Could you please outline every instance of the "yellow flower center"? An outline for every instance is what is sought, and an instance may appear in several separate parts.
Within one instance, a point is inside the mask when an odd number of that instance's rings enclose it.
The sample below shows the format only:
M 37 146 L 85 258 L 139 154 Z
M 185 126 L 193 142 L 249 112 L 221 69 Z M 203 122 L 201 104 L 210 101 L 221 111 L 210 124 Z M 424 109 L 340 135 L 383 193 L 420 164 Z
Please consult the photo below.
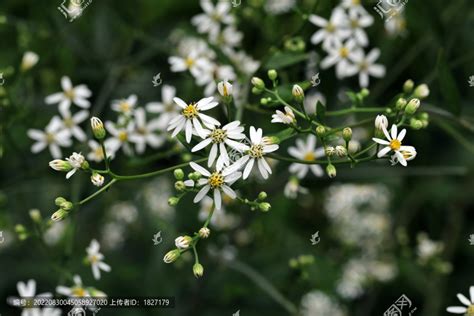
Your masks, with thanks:
M 212 142 L 215 143 L 223 143 L 227 136 L 225 131 L 221 129 L 216 129 L 211 132 L 210 137 L 212 138 Z
M 119 131 L 118 137 L 121 142 L 124 142 L 128 140 L 128 135 L 125 131 L 121 131 L 120 133 Z
M 46 133 L 46 141 L 49 145 L 50 144 L 55 142 L 55 138 L 54 134 L 50 133 Z
M 365 61 L 361 62 L 359 64 L 360 69 L 363 70 L 367 70 L 368 68 L 368 63 Z
M 359 21 L 356 19 L 352 20 L 351 21 L 351 28 L 358 28 L 359 26 Z
M 307 153 L 306 153 L 303 159 L 306 161 L 313 161 L 315 160 L 315 156 L 314 153 L 310 152 L 309 152 Z
M 131 107 L 127 102 L 123 101 L 122 103 L 121 101 L 119 105 L 120 111 L 125 113 L 129 112 Z
M 185 63 L 188 68 L 192 67 L 193 66 L 195 62 L 194 59 L 193 59 L 189 57 L 187 59 L 186 57 Z
M 389 145 L 392 150 L 399 150 L 401 146 L 401 142 L 397 139 L 393 139 L 393 140 L 389 142 L 391 143 Z
M 186 108 L 182 110 L 182 115 L 186 117 L 187 119 L 191 119 L 198 116 L 198 111 L 195 105 L 196 104 L 189 104 Z
M 99 147 L 95 149 L 94 152 L 95 156 L 99 159 L 102 160 L 104 158 L 104 154 L 102 149 L 103 148 Z
M 228 90 L 226 85 L 224 83 L 223 88 L 223 95 L 225 96 L 229 96 Z
M 342 47 L 341 49 L 340 47 L 339 53 L 342 58 L 347 58 L 349 55 L 349 49 L 346 47 Z
M 63 120 L 65 126 L 69 128 L 73 127 L 74 125 L 74 120 L 73 122 L 72 118 L 65 118 L 64 121 Z
M 71 100 L 74 99 L 75 95 L 74 90 L 72 89 L 68 90 L 67 89 L 64 93 L 64 94 L 67 98 Z
M 470 305 L 470 307 L 469 305 L 465 315 L 468 316 L 474 316 L 474 305 Z
M 211 187 L 212 189 L 219 188 L 224 184 L 224 177 L 219 172 L 215 172 L 211 174 L 211 175 L 208 179 L 208 183 Z
M 89 259 L 91 263 L 96 263 L 98 261 L 98 257 L 95 255 L 91 255 Z
M 249 150 L 248 153 L 252 158 L 262 158 L 263 156 L 263 146 L 261 145 L 252 145 Z
M 325 28 L 327 32 L 332 33 L 336 30 L 335 26 L 331 23 L 329 22 L 326 26 Z
M 73 296 L 80 297 L 84 297 L 86 295 L 86 291 L 83 288 L 79 287 L 74 287 L 72 290 L 72 292 Z
M 138 128 L 137 129 L 137 133 L 141 134 L 142 135 L 148 134 L 148 132 L 146 128 L 140 127 Z
M 352 4 L 355 5 L 360 5 L 360 0 L 352 0 Z

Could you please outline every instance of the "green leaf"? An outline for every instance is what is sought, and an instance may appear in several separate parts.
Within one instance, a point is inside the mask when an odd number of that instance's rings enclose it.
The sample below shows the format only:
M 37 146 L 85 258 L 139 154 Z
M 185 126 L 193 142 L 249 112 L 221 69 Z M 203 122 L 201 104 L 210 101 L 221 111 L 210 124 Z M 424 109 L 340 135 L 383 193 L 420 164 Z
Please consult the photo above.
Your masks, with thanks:
M 324 124 L 326 117 L 326 106 L 323 104 L 318 100 L 316 106 L 316 116 L 319 121 Z
M 458 89 L 454 78 L 450 70 L 443 51 L 441 50 L 438 56 L 437 72 L 440 91 L 446 103 L 446 109 L 450 112 L 456 115 L 459 115 L 461 111 L 460 98 L 460 93 Z
M 285 140 L 290 138 L 296 134 L 295 130 L 292 128 L 288 128 L 286 129 L 281 131 L 275 134 L 269 136 L 274 136 L 278 138 L 280 141 L 281 142 Z
M 269 58 L 264 66 L 265 69 L 279 69 L 293 65 L 306 60 L 309 56 L 305 53 L 299 53 L 281 52 L 277 52 L 274 54 Z

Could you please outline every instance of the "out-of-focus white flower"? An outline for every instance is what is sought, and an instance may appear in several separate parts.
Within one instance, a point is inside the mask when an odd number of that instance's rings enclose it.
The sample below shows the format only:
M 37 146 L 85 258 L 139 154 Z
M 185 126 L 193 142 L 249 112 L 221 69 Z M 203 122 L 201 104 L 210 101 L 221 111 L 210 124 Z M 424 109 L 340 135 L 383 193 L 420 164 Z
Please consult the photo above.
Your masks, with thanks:
M 28 51 L 24 53 L 20 67 L 22 71 L 26 71 L 32 68 L 36 65 L 39 60 L 39 55 L 31 51 Z
M 78 141 L 83 142 L 85 141 L 87 137 L 85 133 L 79 125 L 87 119 L 89 115 L 89 111 L 85 110 L 81 110 L 73 115 L 72 116 L 69 108 L 64 109 L 60 108 L 59 111 L 62 117 L 62 122 L 63 126 L 62 129 L 68 130 Z
M 263 137 L 263 132 L 261 128 L 256 129 L 252 125 L 250 128 L 250 146 L 246 145 L 245 151 L 245 155 L 238 159 L 229 169 L 234 170 L 239 170 L 245 166 L 243 173 L 243 180 L 247 179 L 251 172 L 256 161 L 257 162 L 257 166 L 263 178 L 267 179 L 272 172 L 270 166 L 267 162 L 264 157 L 267 154 L 278 150 L 279 146 L 276 144 L 269 143 L 268 139 L 265 137 Z
M 226 49 L 225 51 L 228 56 L 236 67 L 241 71 L 247 75 L 249 76 L 253 74 L 257 71 L 260 66 L 260 62 L 254 59 L 243 51 L 239 51 L 237 52 L 231 49 Z
M 232 96 L 232 90 L 233 92 L 232 85 L 226 80 L 224 81 L 220 81 L 217 86 L 218 91 L 221 96 L 225 97 Z
M 25 283 L 20 280 L 17 284 L 17 288 L 20 298 L 26 298 L 30 299 L 35 297 L 40 298 L 52 298 L 52 293 L 47 292 L 36 295 L 36 280 L 30 279 Z M 61 316 L 61 310 L 56 308 L 46 307 L 42 308 L 42 309 L 34 307 L 27 308 L 23 308 L 21 316 Z
M 74 286 L 70 287 L 70 288 L 63 286 L 57 286 L 56 288 L 56 292 L 63 295 L 70 297 L 89 297 L 91 296 L 88 290 L 83 286 L 82 280 L 79 275 L 75 275 L 73 276 Z
M 368 15 L 368 13 L 363 6 L 361 0 L 342 0 L 341 5 L 343 7 L 349 10 L 349 13 L 354 12 L 359 14 L 360 15 Z
M 237 195 L 234 190 L 229 187 L 242 176 L 241 172 L 238 172 L 229 168 L 222 170 L 217 169 L 212 173 L 207 170 L 201 166 L 191 161 L 190 165 L 193 169 L 201 174 L 204 177 L 198 180 L 199 185 L 203 186 L 194 198 L 193 202 L 196 203 L 200 202 L 212 188 L 213 194 L 213 198 L 215 205 L 215 209 L 221 209 L 222 203 L 222 192 L 228 196 L 232 199 L 235 199 Z
M 291 146 L 288 150 L 290 155 L 300 160 L 308 161 L 312 161 L 316 160 L 316 158 L 324 156 L 324 148 L 316 148 L 316 136 L 310 134 L 307 138 L 305 143 L 303 140 L 299 139 L 296 140 L 296 147 Z M 301 179 L 305 177 L 308 171 L 311 170 L 315 176 L 320 177 L 324 175 L 324 172 L 320 165 L 314 164 L 310 164 L 292 163 L 289 168 L 289 172 L 296 174 L 297 177 Z
M 326 99 L 324 95 L 322 93 L 318 92 L 309 92 L 311 93 L 307 94 L 304 100 L 304 105 L 306 113 L 310 115 L 313 114 L 317 113 L 317 103 L 319 102 L 323 104 L 326 104 Z
M 239 32 L 234 26 L 228 26 L 221 32 L 210 35 L 210 42 L 214 44 L 214 45 L 218 45 L 224 50 L 233 48 L 239 46 L 243 38 L 243 33 Z
M 385 67 L 380 64 L 374 64 L 380 54 L 380 50 L 376 48 L 370 51 L 366 57 L 362 50 L 356 50 L 354 54 L 350 58 L 353 63 L 346 65 L 346 76 L 352 76 L 358 73 L 359 75 L 359 83 L 361 87 L 368 87 L 369 83 L 369 75 L 373 77 L 382 78 L 385 74 Z
M 391 129 L 391 133 L 390 135 L 385 127 L 382 130 L 387 140 L 377 138 L 373 138 L 373 141 L 377 143 L 386 146 L 378 152 L 377 156 L 380 158 L 384 156 L 391 151 L 393 151 L 398 162 L 403 166 L 407 166 L 407 160 L 403 153 L 404 151 L 408 152 L 412 155 L 414 148 L 411 146 L 402 146 L 402 141 L 406 134 L 406 129 L 403 129 L 399 134 L 398 131 L 397 125 L 393 124 Z
M 93 140 L 88 140 L 88 145 L 90 149 L 90 151 L 87 156 L 87 159 L 93 161 L 97 162 L 101 162 L 104 158 L 104 155 L 103 150 L 101 146 L 97 141 Z M 110 147 L 110 138 L 103 143 L 107 152 L 107 156 L 109 160 L 114 158 L 114 153 Z
M 267 0 L 264 7 L 267 12 L 271 14 L 276 15 L 283 14 L 288 12 L 295 6 L 296 2 L 295 0 Z
M 46 244 L 50 246 L 56 245 L 61 239 L 64 235 L 65 230 L 67 226 L 66 221 L 64 220 L 59 222 L 54 222 L 54 223 L 45 233 L 43 237 Z
M 196 27 L 199 33 L 208 33 L 212 36 L 216 36 L 220 32 L 221 24 L 225 24 L 229 25 L 234 23 L 235 19 L 231 14 L 231 3 L 227 1 L 218 1 L 215 6 L 210 0 L 201 0 L 200 3 L 204 13 L 198 15 L 193 17 L 191 21 L 194 26 Z
M 194 77 L 198 78 L 209 72 L 210 69 L 212 69 L 212 63 L 206 58 L 198 55 L 197 51 L 191 51 L 187 56 L 183 57 L 177 56 L 173 56 L 169 57 L 168 62 L 170 63 L 172 72 L 181 72 L 189 70 Z
M 458 292 L 457 297 L 462 304 L 466 305 L 466 307 L 464 306 L 451 306 L 446 309 L 447 312 L 455 314 L 463 314 L 467 316 L 469 316 L 473 315 L 474 311 L 474 286 L 471 286 L 469 290 L 470 294 L 470 299 L 469 299 L 465 296 L 459 293 Z
M 134 153 L 129 143 L 129 138 L 135 130 L 134 122 L 130 121 L 126 126 L 121 126 L 119 127 L 115 124 L 109 121 L 105 122 L 105 126 L 107 130 L 112 136 L 105 141 L 108 143 L 107 154 L 109 154 L 108 149 L 109 147 L 113 156 L 121 147 L 125 154 L 130 156 Z
M 376 119 L 375 120 L 375 128 L 379 129 L 377 130 L 382 130 L 387 128 L 389 123 L 387 117 L 384 115 L 377 115 Z
M 276 113 L 272 115 L 272 119 L 271 122 L 273 123 L 292 124 L 296 122 L 296 119 L 294 114 L 291 108 L 287 106 L 284 107 L 285 113 L 279 110 L 276 110 Z
M 158 121 L 157 125 L 159 130 L 164 131 L 166 130 L 166 128 L 171 120 L 172 119 L 179 114 L 179 107 L 176 107 L 172 99 L 176 96 L 176 91 L 175 87 L 168 85 L 163 85 L 162 92 L 162 98 L 161 102 L 151 102 L 146 105 L 146 109 L 151 113 L 159 113 Z
M 112 102 L 111 109 L 115 111 L 121 113 L 125 115 L 129 115 L 133 114 L 137 101 L 137 96 L 133 94 L 131 95 L 125 99 L 115 100 Z
M 101 276 L 100 270 L 107 272 L 111 272 L 111 267 L 107 264 L 103 262 L 104 256 L 100 251 L 100 245 L 98 241 L 94 239 L 93 239 L 90 244 L 88 248 L 86 249 L 88 261 L 91 265 L 94 278 L 97 280 L 99 280 Z
M 284 194 L 287 198 L 292 199 L 296 199 L 299 193 L 302 194 L 306 194 L 310 191 L 307 188 L 300 186 L 299 179 L 296 177 L 290 177 L 289 181 L 287 183 L 284 188 Z
M 125 239 L 126 232 L 126 228 L 124 224 L 112 221 L 114 222 L 109 222 L 104 225 L 101 232 L 102 234 L 101 242 L 104 248 L 112 250 L 118 249 L 123 243 Z
M 404 11 L 398 11 L 398 13 L 391 16 L 391 18 L 383 24 L 387 33 L 391 36 L 402 36 L 406 35 L 406 20 L 404 15 L 402 12 Z
M 303 296 L 301 303 L 301 312 L 302 316 L 326 315 L 337 316 L 345 316 L 346 314 L 344 310 L 331 298 L 324 293 L 320 291 L 313 291 Z
M 232 66 L 226 65 L 213 65 L 207 72 L 202 74 L 200 77 L 196 78 L 196 83 L 201 86 L 205 85 L 204 94 L 205 96 L 209 96 L 213 95 L 218 87 L 216 82 L 223 80 L 236 80 L 237 77 Z
M 347 16 L 342 8 L 337 7 L 332 11 L 331 18 L 327 20 L 319 16 L 312 14 L 309 17 L 309 21 L 315 25 L 322 28 L 311 36 L 311 42 L 315 45 L 320 44 L 318 43 L 323 42 L 323 48 L 326 50 L 335 46 L 339 42 L 343 41 L 349 36 L 351 32 L 346 26 Z
M 192 152 L 198 151 L 212 144 L 208 159 L 208 167 L 212 166 L 216 158 L 217 158 L 216 168 L 220 170 L 225 166 L 229 165 L 230 161 L 226 147 L 226 145 L 241 152 L 248 147 L 244 144 L 237 141 L 245 139 L 245 135 L 243 134 L 244 128 L 240 126 L 240 121 L 233 121 L 220 128 L 215 128 L 209 131 L 205 130 L 206 138 L 192 148 Z
M 442 252 L 444 248 L 444 244 L 441 242 L 436 242 L 432 240 L 428 237 L 426 233 L 421 233 L 417 235 L 417 242 L 418 242 L 416 251 L 420 262 L 424 263 L 434 257 L 438 255 Z
M 59 104 L 59 109 L 65 110 L 70 107 L 71 103 L 76 105 L 82 108 L 90 108 L 90 103 L 87 99 L 92 96 L 92 92 L 88 88 L 87 86 L 83 84 L 73 87 L 72 83 L 69 77 L 65 76 L 61 78 L 61 84 L 63 92 L 54 93 L 50 95 L 45 98 L 45 103 L 50 104 Z
M 137 208 L 133 203 L 125 201 L 125 202 L 114 203 L 110 208 L 110 209 L 111 218 L 115 221 L 116 221 L 120 223 L 130 224 L 136 221 L 136 220 L 138 216 L 138 212 Z
M 321 61 L 321 68 L 326 69 L 334 65 L 336 69 L 336 75 L 339 80 L 349 75 L 348 73 L 348 69 L 351 64 L 351 60 L 356 59 L 358 55 L 363 54 L 354 39 L 350 38 L 344 43 L 338 40 L 335 41 L 333 45 L 327 49 L 329 55 Z
M 205 138 L 207 134 L 202 126 L 202 124 L 211 129 L 215 126 L 221 126 L 220 122 L 213 118 L 200 112 L 206 111 L 217 106 L 219 102 L 213 102 L 213 97 L 204 98 L 196 103 L 187 104 L 181 99 L 176 97 L 172 100 L 182 109 L 181 113 L 169 122 L 168 131 L 173 130 L 172 137 L 175 137 L 181 130 L 185 130 L 186 141 L 190 143 L 192 136 L 194 130 L 201 138 Z
M 372 25 L 374 18 L 363 9 L 365 12 L 361 14 L 360 10 L 353 9 L 349 11 L 348 22 L 348 26 L 351 31 L 351 36 L 356 40 L 357 44 L 364 47 L 368 45 L 369 41 L 366 33 L 363 29 Z
M 160 125 L 159 119 L 154 119 L 147 122 L 146 119 L 146 114 L 144 108 L 137 108 L 135 112 L 135 129 L 133 133 L 129 136 L 129 140 L 135 144 L 137 153 L 144 153 L 147 145 L 148 145 L 152 148 L 157 148 L 165 142 L 165 138 L 154 133 L 159 129 Z
M 230 213 L 225 210 L 225 205 L 228 204 L 231 199 L 227 199 L 225 195 L 223 198 L 223 206 L 219 210 L 215 209 L 211 218 L 210 225 L 213 229 L 222 230 L 231 229 L 236 227 L 239 222 L 239 218 L 233 214 Z M 208 196 L 205 196 L 200 203 L 201 208 L 198 214 L 198 219 L 204 222 L 208 217 L 213 208 L 213 199 Z
M 66 179 L 69 179 L 76 171 L 80 169 L 85 161 L 86 161 L 83 155 L 80 153 L 73 152 L 73 154 L 68 158 L 66 158 L 66 161 L 68 161 L 73 169 L 69 171 L 66 175 Z
M 62 153 L 60 147 L 68 147 L 72 145 L 71 136 L 70 131 L 62 129 L 62 122 L 60 118 L 56 116 L 54 116 L 46 127 L 44 132 L 40 130 L 34 129 L 29 129 L 27 133 L 29 137 L 36 141 L 31 148 L 32 153 L 37 153 L 48 147 L 53 158 L 59 159 L 58 158 L 62 157 Z

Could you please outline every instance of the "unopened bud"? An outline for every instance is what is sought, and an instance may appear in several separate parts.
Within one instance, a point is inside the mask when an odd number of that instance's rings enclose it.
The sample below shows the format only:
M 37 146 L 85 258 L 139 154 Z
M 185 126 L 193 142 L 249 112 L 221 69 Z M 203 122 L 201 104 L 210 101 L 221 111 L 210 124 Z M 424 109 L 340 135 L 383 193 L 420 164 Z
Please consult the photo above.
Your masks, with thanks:
M 73 169 L 73 168 L 69 162 L 64 160 L 56 159 L 49 162 L 49 166 L 53 169 L 57 171 L 67 172 Z
M 37 209 L 33 209 L 29 211 L 30 218 L 31 218 L 33 222 L 38 223 L 40 223 L 42 219 L 40 211 Z
M 416 112 L 420 105 L 420 100 L 416 98 L 410 100 L 405 109 L 405 113 L 409 115 L 413 115 Z
M 181 249 L 185 249 L 189 247 L 192 241 L 192 237 L 188 236 L 180 236 L 175 239 L 175 244 L 177 248 Z
M 222 81 L 218 83 L 217 87 L 219 94 L 225 98 L 231 97 L 232 96 L 233 88 L 232 84 L 231 84 L 227 81 Z
M 265 84 L 262 79 L 261 79 L 257 77 L 253 77 L 251 80 L 251 82 L 255 88 L 259 90 L 263 90 L 265 88 Z
M 409 93 L 411 93 L 414 87 L 414 83 L 413 80 L 410 79 L 406 81 L 403 86 L 403 91 L 408 94 Z
M 198 172 L 192 172 L 194 173 L 190 173 L 188 176 L 189 179 L 196 181 L 200 179 L 202 175 Z
M 424 99 L 429 96 L 430 92 L 429 87 L 425 84 L 421 84 L 415 88 L 414 95 L 415 98 Z
M 326 168 L 327 175 L 331 178 L 334 178 L 336 175 L 336 169 L 334 165 L 330 164 L 328 164 Z
M 270 210 L 271 208 L 271 204 L 267 202 L 262 202 L 258 204 L 259 209 L 264 212 L 266 212 Z
M 352 129 L 349 127 L 345 127 L 347 128 L 344 128 L 342 133 L 343 139 L 347 142 L 351 140 L 352 138 Z
M 252 87 L 252 90 L 251 90 L 253 94 L 258 95 L 262 93 L 264 91 L 255 87 Z
M 410 121 L 410 127 L 416 130 L 418 130 L 422 128 L 423 128 L 423 121 L 413 118 Z
M 379 130 L 383 130 L 385 127 L 385 130 L 388 126 L 388 120 L 386 116 L 384 115 L 377 115 L 376 119 L 375 120 L 375 128 Z
M 92 127 L 93 134 L 96 139 L 101 140 L 105 138 L 106 134 L 106 132 L 103 123 L 100 119 L 96 117 L 92 117 L 90 120 L 91 124 L 91 129 Z
M 206 227 L 202 227 L 199 231 L 198 233 L 201 238 L 208 238 L 210 234 L 210 229 Z
M 302 102 L 304 99 L 304 92 L 302 88 L 299 85 L 295 84 L 292 89 L 292 94 L 294 98 L 297 102 Z
M 407 104 L 407 100 L 404 98 L 399 98 L 396 103 L 396 108 L 397 110 L 401 110 L 404 109 Z
M 335 147 L 335 152 L 338 157 L 345 157 L 347 155 L 347 151 L 345 147 L 339 145 Z
M 196 277 L 198 278 L 203 276 L 204 269 L 202 265 L 199 263 L 195 263 L 193 266 L 193 272 L 195 276 Z
M 334 155 L 335 153 L 336 152 L 334 147 L 332 146 L 328 146 L 325 148 L 325 152 L 326 156 L 330 157 Z
M 280 144 L 280 139 L 276 136 L 265 136 L 262 138 L 262 142 L 266 145 Z
M 171 263 L 177 260 L 180 256 L 180 251 L 177 249 L 175 249 L 170 251 L 164 256 L 163 261 L 166 263 Z
M 56 211 L 56 212 L 52 214 L 51 219 L 54 221 L 60 221 L 64 219 L 64 218 L 68 216 L 68 212 L 62 208 Z
M 320 137 L 324 137 L 324 136 L 326 132 L 326 130 L 324 126 L 319 125 L 316 129 L 316 134 Z
M 182 169 L 175 169 L 173 172 L 174 176 L 176 180 L 183 180 L 184 178 L 184 173 Z
M 177 197 L 173 197 L 175 196 L 171 197 L 168 200 L 168 204 L 171 206 L 175 206 L 179 203 L 180 199 Z
M 183 191 L 186 187 L 185 183 L 182 181 L 176 181 L 174 186 L 177 191 Z
M 272 70 L 269 70 L 267 74 L 268 74 L 269 79 L 273 81 L 276 80 L 277 76 L 278 78 L 278 74 L 276 70 L 274 69 L 270 69 Z
M 263 191 L 259 193 L 258 198 L 260 200 L 265 200 L 267 197 L 267 193 Z
M 261 98 L 260 100 L 260 104 L 263 105 L 267 105 L 268 103 L 268 99 L 266 98 Z
M 369 96 L 370 92 L 368 89 L 364 88 L 360 91 L 360 96 L 363 98 L 367 98 L 365 97 Z
M 60 207 L 61 207 L 62 204 L 68 201 L 65 198 L 61 197 L 57 197 L 55 200 L 55 204 Z

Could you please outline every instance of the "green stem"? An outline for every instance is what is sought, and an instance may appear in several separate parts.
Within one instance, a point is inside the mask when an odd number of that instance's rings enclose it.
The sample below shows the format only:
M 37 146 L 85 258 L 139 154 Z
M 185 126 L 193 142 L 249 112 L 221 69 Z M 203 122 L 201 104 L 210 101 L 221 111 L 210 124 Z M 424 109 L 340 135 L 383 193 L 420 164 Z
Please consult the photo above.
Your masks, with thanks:
M 336 116 L 349 114 L 354 113 L 364 113 L 383 112 L 387 112 L 388 108 L 380 107 L 366 107 L 358 108 L 352 107 L 352 108 L 335 111 L 328 111 L 326 112 L 326 116 Z
M 354 161 L 348 160 L 339 160 L 335 161 L 325 160 L 312 160 L 310 161 L 297 159 L 295 158 L 286 157 L 274 154 L 268 154 L 267 156 L 273 159 L 289 162 L 295 163 L 306 164 L 319 164 L 323 165 L 332 164 L 341 164 L 356 163 L 374 160 L 378 158 L 376 156 L 372 156 L 360 159 L 355 159 L 354 157 Z
M 101 141 L 100 139 L 100 144 L 103 152 L 105 165 L 106 166 L 106 170 L 109 171 L 110 171 L 109 161 L 107 155 L 107 154 L 104 143 L 103 138 Z
M 82 205 L 91 200 L 95 197 L 99 195 L 103 192 L 105 191 L 116 182 L 119 180 L 117 179 L 112 179 L 111 181 L 102 187 L 102 188 L 86 198 L 77 203 L 79 204 L 77 205 Z

